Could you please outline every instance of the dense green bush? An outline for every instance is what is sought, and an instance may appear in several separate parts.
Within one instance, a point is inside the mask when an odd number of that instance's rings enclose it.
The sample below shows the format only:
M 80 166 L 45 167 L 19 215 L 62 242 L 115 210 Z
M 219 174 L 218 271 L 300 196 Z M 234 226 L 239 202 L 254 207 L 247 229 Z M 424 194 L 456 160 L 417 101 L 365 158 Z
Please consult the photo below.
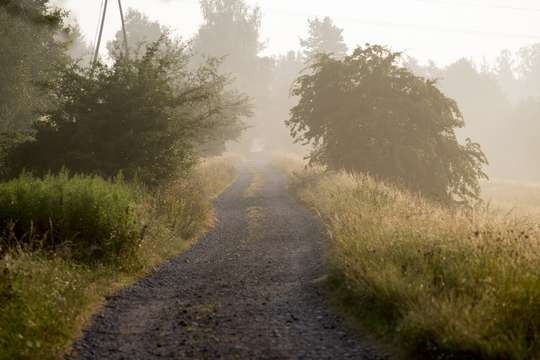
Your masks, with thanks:
M 113 260 L 117 255 L 128 256 L 135 251 L 141 239 L 142 226 L 136 213 L 141 195 L 118 179 L 113 182 L 108 182 L 98 177 L 70 176 L 64 171 L 57 175 L 48 175 L 42 179 L 23 174 L 19 178 L 0 184 L 0 245 L 5 249 L 18 246 L 66 252 L 76 260 L 88 262 Z
M 56 100 L 55 106 L 42 113 L 42 117 L 34 125 L 34 139 L 17 146 L 8 154 L 7 161 L 13 176 L 17 176 L 23 168 L 40 175 L 58 171 L 64 167 L 76 173 L 95 175 L 111 178 L 121 171 L 128 180 L 137 179 L 148 185 L 156 187 L 176 177 L 179 171 L 186 173 L 195 162 L 197 155 L 195 147 L 205 141 L 210 129 L 224 128 L 223 119 L 229 124 L 237 122 L 246 109 L 246 100 L 240 96 L 224 95 L 227 79 L 217 73 L 218 62 L 211 61 L 192 71 L 189 67 L 190 57 L 184 45 L 166 37 L 148 47 L 145 56 L 139 59 L 119 59 L 110 67 L 102 64 L 93 69 L 85 69 L 75 65 L 65 67 L 58 78 L 48 82 L 46 86 Z

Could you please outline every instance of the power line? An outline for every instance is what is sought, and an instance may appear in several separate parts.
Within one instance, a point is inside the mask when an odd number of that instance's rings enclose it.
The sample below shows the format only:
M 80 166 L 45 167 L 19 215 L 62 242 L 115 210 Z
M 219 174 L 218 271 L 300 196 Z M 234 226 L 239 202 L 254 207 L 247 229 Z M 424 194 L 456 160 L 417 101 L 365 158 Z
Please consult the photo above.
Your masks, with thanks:
M 427 3 L 431 5 L 435 5 L 437 3 L 441 4 L 445 4 L 453 6 L 472 7 L 476 7 L 488 9 L 508 10 L 526 12 L 540 12 L 540 8 L 521 7 L 517 7 L 504 5 L 488 5 L 477 3 L 471 3 L 457 2 L 441 0 L 415 0 L 418 2 Z
M 533 34 L 497 32 L 493 32 L 471 29 L 464 29 L 449 27 L 445 27 L 404 23 L 374 21 L 370 18 L 343 17 L 341 16 L 329 16 L 333 19 L 379 27 L 393 27 L 410 28 L 420 30 L 433 30 L 441 32 L 458 33 L 462 33 L 470 35 L 475 35 L 512 38 L 525 38 L 537 40 L 540 40 L 540 35 Z M 329 15 L 312 14 L 286 11 L 287 10 L 281 10 L 270 8 L 264 8 L 266 11 L 300 17 L 324 17 Z

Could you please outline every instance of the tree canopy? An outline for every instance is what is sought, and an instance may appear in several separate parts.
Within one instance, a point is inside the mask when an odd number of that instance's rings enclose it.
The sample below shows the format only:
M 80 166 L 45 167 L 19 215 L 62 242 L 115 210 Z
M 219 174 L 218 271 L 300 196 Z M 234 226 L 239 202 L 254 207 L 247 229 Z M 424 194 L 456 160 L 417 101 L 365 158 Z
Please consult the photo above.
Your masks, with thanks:
M 291 111 L 290 118 L 287 122 L 293 137 L 298 141 L 314 144 L 314 149 L 309 157 L 311 163 L 321 164 L 331 169 L 368 173 L 385 181 L 403 186 L 413 191 L 443 202 L 466 201 L 477 198 L 479 193 L 478 179 L 485 177 L 482 167 L 487 161 L 479 145 L 468 139 L 464 145 L 459 143 L 454 130 L 464 126 L 464 119 L 455 101 L 445 96 L 438 88 L 435 81 L 416 76 L 399 64 L 400 55 L 384 47 L 367 45 L 356 49 L 352 55 L 340 60 L 325 54 L 317 56 L 308 73 L 301 76 L 296 80 L 292 93 L 299 98 L 299 103 Z
M 322 19 L 316 18 L 308 20 L 309 28 L 309 34 L 307 38 L 299 40 L 302 48 L 304 56 L 308 59 L 313 59 L 318 53 L 332 53 L 336 58 L 341 58 L 345 56 L 348 49 L 344 41 L 343 34 L 343 29 L 338 28 L 328 16 Z
M 42 91 L 37 84 L 52 77 L 57 65 L 67 63 L 68 57 L 65 53 L 66 44 L 58 34 L 69 31 L 63 24 L 64 15 L 60 10 L 50 8 L 47 0 L 0 0 L 0 70 L 0 132 L 12 132 L 26 130 L 36 117 L 34 112 L 35 108 L 45 108 L 48 104 L 48 95 Z

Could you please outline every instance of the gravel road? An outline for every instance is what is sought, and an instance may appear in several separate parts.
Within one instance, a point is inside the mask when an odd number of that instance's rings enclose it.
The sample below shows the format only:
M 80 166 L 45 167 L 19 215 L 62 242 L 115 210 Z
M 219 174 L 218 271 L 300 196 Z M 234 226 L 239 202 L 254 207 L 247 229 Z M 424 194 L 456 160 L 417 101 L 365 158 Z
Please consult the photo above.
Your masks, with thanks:
M 385 359 L 371 343 L 345 327 L 327 302 L 327 294 L 321 279 L 324 275 L 321 232 L 314 218 L 287 193 L 285 177 L 274 171 L 267 165 L 253 162 L 242 171 L 238 180 L 215 201 L 217 222 L 213 229 L 190 250 L 163 265 L 133 286 L 123 290 L 111 297 L 75 346 L 78 355 L 72 355 L 72 359 L 280 359 Z

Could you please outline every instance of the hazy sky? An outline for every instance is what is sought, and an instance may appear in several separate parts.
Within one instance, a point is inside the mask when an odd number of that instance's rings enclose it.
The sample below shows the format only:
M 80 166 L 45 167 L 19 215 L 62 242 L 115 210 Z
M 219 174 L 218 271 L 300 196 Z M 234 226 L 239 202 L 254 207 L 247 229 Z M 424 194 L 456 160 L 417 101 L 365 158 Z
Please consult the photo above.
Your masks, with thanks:
M 266 54 L 282 53 L 298 48 L 298 39 L 306 34 L 308 17 L 331 15 L 337 25 L 345 29 L 344 35 L 347 44 L 351 47 L 368 42 L 388 45 L 417 58 L 423 62 L 431 58 L 441 65 L 447 64 L 461 57 L 468 57 L 480 62 L 484 57 L 491 62 L 502 49 L 516 50 L 524 46 L 540 41 L 540 1 L 535 0 L 252 0 L 246 0 L 251 5 L 258 4 L 263 10 L 262 38 L 267 44 Z M 122 0 L 125 8 L 131 7 L 141 10 L 151 18 L 175 29 L 176 33 L 185 38 L 191 37 L 202 21 L 197 0 Z M 64 4 L 79 21 L 83 31 L 91 42 L 94 37 L 101 0 L 63 0 Z M 116 0 L 109 0 L 109 10 L 104 40 L 109 40 L 121 25 Z

